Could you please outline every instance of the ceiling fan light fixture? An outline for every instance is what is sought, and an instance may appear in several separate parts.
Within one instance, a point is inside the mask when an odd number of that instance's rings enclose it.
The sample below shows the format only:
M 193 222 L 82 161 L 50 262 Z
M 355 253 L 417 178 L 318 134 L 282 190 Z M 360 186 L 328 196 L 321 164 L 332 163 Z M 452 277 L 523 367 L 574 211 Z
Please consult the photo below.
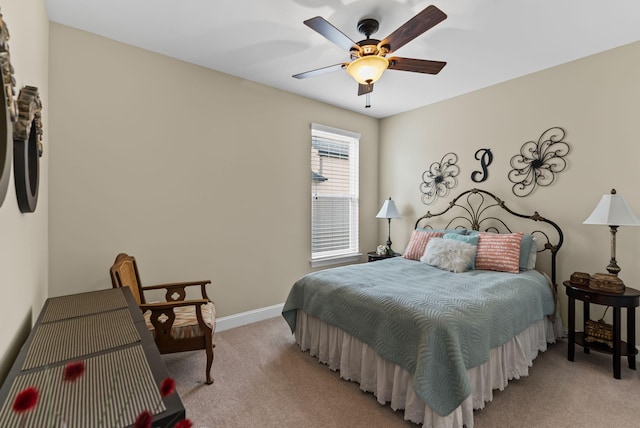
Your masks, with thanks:
M 377 55 L 368 55 L 356 59 L 347 66 L 347 72 L 360 84 L 366 85 L 374 83 L 379 80 L 383 73 L 389 67 L 389 61 L 384 57 Z

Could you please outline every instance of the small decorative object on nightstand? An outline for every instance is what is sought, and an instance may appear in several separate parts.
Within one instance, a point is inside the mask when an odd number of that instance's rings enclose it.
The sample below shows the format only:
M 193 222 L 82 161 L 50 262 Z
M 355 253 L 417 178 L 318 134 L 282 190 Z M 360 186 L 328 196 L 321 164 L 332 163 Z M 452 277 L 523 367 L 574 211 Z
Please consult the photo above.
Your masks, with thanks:
M 608 273 L 595 273 L 591 278 L 589 283 L 589 287 L 596 289 L 613 293 L 624 293 L 625 286 L 622 280 L 616 275 Z
M 587 342 L 598 342 L 603 343 L 607 345 L 611 348 L 613 348 L 613 326 L 605 322 L 604 319 L 609 307 L 607 307 L 604 312 L 600 320 L 596 321 L 590 320 L 586 320 L 585 340 Z
M 376 253 L 379 257 L 381 255 L 386 255 L 390 253 L 389 249 L 390 248 L 385 245 L 378 245 L 377 250 L 376 248 Z
M 575 273 L 571 274 L 570 281 L 573 284 L 585 286 L 589 286 L 590 280 L 590 276 L 588 273 L 580 272 L 573 272 Z

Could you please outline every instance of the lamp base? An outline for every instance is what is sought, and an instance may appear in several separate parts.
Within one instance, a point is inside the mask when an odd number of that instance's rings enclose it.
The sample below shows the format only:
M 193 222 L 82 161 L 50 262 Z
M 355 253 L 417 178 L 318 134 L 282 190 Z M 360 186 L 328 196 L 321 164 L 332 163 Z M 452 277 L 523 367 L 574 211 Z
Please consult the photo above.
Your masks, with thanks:
M 619 267 L 614 259 L 612 259 L 606 269 L 611 275 L 617 276 L 621 270 L 621 268 Z
M 614 275 L 618 275 L 621 270 L 617 263 L 616 258 L 616 236 L 617 230 L 619 226 L 614 225 L 610 225 L 611 239 L 611 258 L 609 264 L 606 269 L 610 274 Z
M 625 286 L 623 282 L 617 275 L 608 273 L 595 273 L 591 278 L 589 282 L 589 288 L 595 289 L 612 293 L 621 294 L 625 292 Z

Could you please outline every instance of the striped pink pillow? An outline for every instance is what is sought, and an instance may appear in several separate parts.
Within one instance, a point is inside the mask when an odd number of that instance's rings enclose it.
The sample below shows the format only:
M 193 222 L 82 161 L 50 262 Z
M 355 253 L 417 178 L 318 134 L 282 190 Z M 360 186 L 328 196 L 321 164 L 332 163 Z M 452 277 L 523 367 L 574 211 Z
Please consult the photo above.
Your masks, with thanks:
M 475 262 L 475 269 L 499 271 L 515 273 L 519 273 L 519 264 L 520 250 L 523 232 L 507 234 L 485 233 L 479 233 L 479 239 Z
M 418 261 L 423 255 L 428 242 L 430 238 L 435 237 L 443 237 L 444 232 L 430 232 L 415 230 L 412 233 L 409 244 L 408 244 L 403 257 L 407 259 L 414 260 Z

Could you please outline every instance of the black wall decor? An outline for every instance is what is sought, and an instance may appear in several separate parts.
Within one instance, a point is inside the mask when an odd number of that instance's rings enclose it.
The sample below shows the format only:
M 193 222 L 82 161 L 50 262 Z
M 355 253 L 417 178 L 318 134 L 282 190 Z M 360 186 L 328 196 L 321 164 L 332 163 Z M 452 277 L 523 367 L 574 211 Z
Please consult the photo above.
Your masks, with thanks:
M 524 143 L 520 150 L 520 154 L 516 155 L 511 158 L 510 164 L 513 169 L 508 174 L 509 180 L 513 183 L 512 190 L 515 195 L 520 197 L 529 196 L 537 186 L 548 186 L 554 182 L 556 174 L 563 171 L 567 164 L 564 158 L 570 151 L 569 145 L 563 141 L 566 134 L 563 128 L 553 127 L 542 133 L 537 142 L 531 141 Z
M 0 90 L 0 207 L 4 201 L 7 192 L 10 176 L 12 156 L 13 143 L 12 139 L 11 126 L 7 104 L 5 103 L 6 98 L 4 94 L 4 90 Z
M 43 134 L 41 116 L 42 106 L 37 87 L 25 86 L 20 92 L 18 99 L 18 108 L 19 114 L 13 130 L 14 150 L 14 178 L 17 198 L 20 211 L 24 213 L 35 211 L 38 196 L 39 182 L 39 159 L 43 153 L 41 138 Z
M 458 160 L 457 154 L 452 153 L 448 153 L 443 156 L 442 161 L 432 163 L 427 171 L 422 174 L 423 181 L 420 185 L 420 189 L 423 194 L 421 199 L 424 204 L 429 205 L 435 202 L 438 197 L 443 197 L 448 195 L 450 190 L 457 186 L 457 176 L 461 170 L 456 164 Z
M 9 31 L 0 14 L 0 77 L 2 80 L 2 86 L 0 89 L 0 119 L 0 207 L 4 201 L 7 192 L 11 168 L 13 142 L 11 134 L 12 128 L 11 122 L 15 121 L 17 109 L 14 98 L 15 92 L 15 80 L 13 76 L 13 68 L 10 61 L 9 47 L 8 43 L 9 37 Z
M 492 163 L 493 159 L 493 155 L 490 149 L 478 149 L 475 154 L 475 159 L 480 161 L 481 167 L 481 171 L 476 171 L 472 172 L 471 177 L 472 181 L 477 183 L 482 182 L 487 180 L 488 176 L 488 166 Z

